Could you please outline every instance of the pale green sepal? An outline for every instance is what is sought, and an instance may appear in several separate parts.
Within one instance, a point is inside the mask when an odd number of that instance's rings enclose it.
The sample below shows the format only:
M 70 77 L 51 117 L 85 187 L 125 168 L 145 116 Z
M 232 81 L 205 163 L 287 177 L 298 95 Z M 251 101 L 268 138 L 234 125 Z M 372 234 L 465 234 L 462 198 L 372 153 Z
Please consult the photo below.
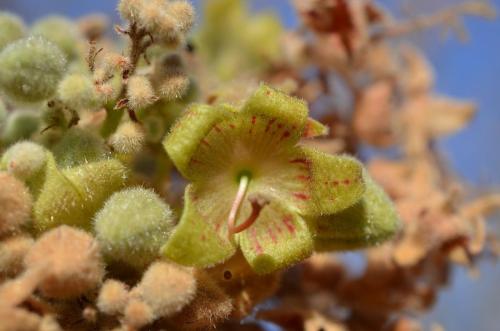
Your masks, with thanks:
M 392 202 L 382 189 L 365 173 L 366 191 L 360 201 L 353 206 L 339 213 L 331 215 L 319 217 L 315 222 L 317 235 L 315 239 L 315 249 L 319 251 L 346 250 L 366 247 L 379 244 L 393 236 L 400 227 L 400 220 Z

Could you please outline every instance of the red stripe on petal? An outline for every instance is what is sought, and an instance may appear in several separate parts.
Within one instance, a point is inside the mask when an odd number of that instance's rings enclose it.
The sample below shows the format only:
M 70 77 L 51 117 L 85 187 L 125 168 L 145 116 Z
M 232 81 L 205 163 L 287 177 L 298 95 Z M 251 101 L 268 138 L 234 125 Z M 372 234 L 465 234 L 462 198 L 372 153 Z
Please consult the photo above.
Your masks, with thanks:
M 293 195 L 295 197 L 298 199 L 303 200 L 308 200 L 310 198 L 307 194 L 300 192 L 294 192 Z
M 263 251 L 261 246 L 257 238 L 257 236 L 255 228 L 251 228 L 250 231 L 252 238 L 252 239 L 254 243 L 254 247 L 257 254 L 262 254 Z
M 275 243 L 276 245 L 277 241 L 277 238 L 271 227 L 268 227 L 267 230 L 270 237 L 274 244 Z
M 292 221 L 292 216 L 290 215 L 288 215 L 283 218 L 283 222 L 287 228 L 290 233 L 293 234 L 295 233 L 295 226 Z

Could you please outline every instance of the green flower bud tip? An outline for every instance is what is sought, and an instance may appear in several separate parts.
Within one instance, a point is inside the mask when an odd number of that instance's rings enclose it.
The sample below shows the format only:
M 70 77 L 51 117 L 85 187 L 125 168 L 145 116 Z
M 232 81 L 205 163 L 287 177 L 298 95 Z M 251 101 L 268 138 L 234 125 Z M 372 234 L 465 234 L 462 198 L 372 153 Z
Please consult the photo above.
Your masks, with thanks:
M 173 226 L 173 216 L 169 207 L 154 191 L 141 188 L 130 188 L 115 193 L 106 201 L 105 205 L 96 215 L 94 219 L 94 229 L 105 256 L 109 260 L 122 262 L 137 268 L 143 268 L 158 257 L 161 245 L 167 240 Z
M 2 138 L 3 142 L 7 144 L 11 144 L 17 141 L 30 138 L 34 133 L 38 131 L 40 124 L 40 115 L 33 111 L 23 110 L 18 110 L 16 111 L 10 112 L 3 126 Z
M 178 121 L 164 141 L 164 146 L 172 161 L 179 171 L 193 183 L 186 188 L 184 209 L 180 222 L 163 248 L 165 256 L 179 263 L 201 267 L 205 267 L 227 260 L 240 248 L 252 268 L 258 273 L 268 273 L 291 265 L 312 254 L 314 233 L 310 228 L 306 219 L 339 212 L 355 204 L 363 195 L 365 188 L 361 164 L 351 157 L 328 155 L 309 148 L 297 145 L 303 135 L 308 122 L 308 111 L 306 103 L 262 84 L 239 110 L 225 105 L 214 106 L 195 105 Z
M 102 138 L 93 132 L 74 127 L 67 131 L 62 138 L 53 148 L 54 157 L 61 168 L 69 168 L 100 160 L 104 160 L 108 158 L 110 154 Z
M 315 223 L 317 236 L 315 238 L 315 249 L 321 251 L 344 250 L 362 248 L 379 244 L 393 236 L 398 230 L 400 226 L 400 220 L 393 204 L 382 188 L 373 181 L 365 171 L 364 176 L 366 186 L 366 190 L 361 200 L 353 206 L 342 211 L 336 214 L 323 216 L 316 219 Z
M 102 104 L 104 100 L 97 90 L 96 87 L 90 77 L 84 74 L 75 73 L 67 76 L 60 82 L 57 89 L 57 93 L 61 101 L 63 102 L 69 107 L 76 110 L 97 108 Z
M 24 181 L 32 179 L 34 176 L 39 175 L 44 169 L 46 161 L 46 150 L 41 146 L 35 143 L 28 141 L 22 141 L 10 146 L 3 155 L 0 162 L 0 169 L 5 170 L 13 175 L 17 178 Z
M 104 267 L 97 242 L 91 235 L 84 231 L 67 226 L 61 226 L 45 233 L 39 238 L 31 248 L 24 260 L 25 264 L 28 269 L 42 269 L 38 287 L 43 295 L 50 298 L 63 299 L 74 298 L 96 288 L 101 282 L 104 275 Z
M 58 82 L 61 80 L 66 69 L 66 60 L 64 55 L 57 46 L 46 40 L 41 37 L 29 37 L 11 43 L 0 52 L 0 88 L 6 96 L 14 101 L 28 103 L 42 101 L 49 98 L 55 93 Z
M 0 172 L 0 235 L 4 235 L 5 233 L 14 232 L 20 229 L 21 226 L 27 223 L 30 218 L 32 203 L 32 198 L 24 184 L 13 176 L 5 172 Z
M 91 228 L 91 220 L 95 213 L 101 208 L 108 197 L 114 192 L 124 187 L 127 176 L 127 169 L 118 161 L 113 159 L 91 162 L 78 166 L 61 170 L 57 166 L 53 156 L 48 152 L 45 173 L 45 180 L 33 208 L 34 218 L 34 230 L 38 233 L 65 223 L 87 229 Z
M 26 32 L 26 28 L 24 23 L 21 18 L 13 14 L 8 12 L 0 11 L 0 50 L 4 48 L 8 44 L 14 41 L 23 37 Z
M 35 22 L 31 30 L 31 33 L 36 36 L 41 36 L 55 44 L 64 52 L 68 59 L 73 59 L 78 53 L 78 49 L 79 35 L 77 27 L 69 20 L 60 16 L 48 16 L 37 22 Z

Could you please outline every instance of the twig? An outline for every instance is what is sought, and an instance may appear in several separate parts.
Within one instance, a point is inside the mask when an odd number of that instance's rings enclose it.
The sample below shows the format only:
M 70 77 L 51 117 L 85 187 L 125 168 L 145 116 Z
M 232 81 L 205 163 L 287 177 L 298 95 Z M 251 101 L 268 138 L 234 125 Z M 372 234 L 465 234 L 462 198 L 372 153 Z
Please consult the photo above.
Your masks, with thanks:
M 456 23 L 460 21 L 462 16 L 467 15 L 473 15 L 493 19 L 496 15 L 494 8 L 490 5 L 488 3 L 476 1 L 469 1 L 445 9 L 430 15 L 422 15 L 408 21 L 392 23 L 387 24 L 382 28 L 380 32 L 373 36 L 373 38 L 388 37 L 397 37 L 402 35 L 427 29 L 441 25 L 447 25 L 456 26 Z

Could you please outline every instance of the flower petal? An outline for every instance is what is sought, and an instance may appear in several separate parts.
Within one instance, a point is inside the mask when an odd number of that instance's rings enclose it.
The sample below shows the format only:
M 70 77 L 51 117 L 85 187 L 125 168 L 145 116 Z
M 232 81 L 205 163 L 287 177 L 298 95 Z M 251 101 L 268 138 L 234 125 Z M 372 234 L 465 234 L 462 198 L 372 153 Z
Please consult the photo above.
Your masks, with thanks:
M 302 260 L 307 257 L 312 253 L 313 245 L 312 235 L 305 221 L 297 214 L 293 212 L 282 203 L 275 199 L 270 201 L 270 204 L 263 207 L 257 220 L 247 229 L 237 235 L 242 252 L 249 263 L 256 273 L 261 274 L 272 272 L 289 266 Z
M 245 115 L 250 115 L 248 125 L 250 131 L 254 127 L 260 126 L 254 130 L 265 133 L 280 131 L 281 142 L 286 144 L 292 146 L 297 143 L 305 129 L 308 116 L 308 111 L 307 104 L 302 100 L 288 95 L 272 88 L 262 83 L 254 94 L 249 98 L 243 107 L 242 112 Z M 258 122 L 254 119 L 259 116 L 262 120 Z
M 231 117 L 235 110 L 227 106 L 212 106 L 196 104 L 189 108 L 186 112 L 177 122 L 165 138 L 163 144 L 168 154 L 177 168 L 186 178 L 190 178 L 189 164 L 192 162 L 193 156 L 204 138 L 219 122 L 226 118 Z
M 186 189 L 184 210 L 180 222 L 175 229 L 169 239 L 161 249 L 163 254 L 168 258 L 180 264 L 198 267 L 207 267 L 222 262 L 232 256 L 236 250 L 236 246 L 228 239 L 227 234 L 226 218 L 230 206 L 226 206 L 222 211 L 217 204 L 205 209 L 205 205 L 211 197 L 205 197 L 199 198 L 194 187 L 190 185 Z M 208 212 L 211 215 L 202 215 L 200 211 Z M 216 213 L 222 213 L 221 220 Z
M 331 155 L 306 147 L 301 148 L 304 158 L 301 160 L 296 160 L 296 162 L 302 162 L 310 168 L 311 175 L 310 182 L 311 192 L 314 203 L 308 211 L 304 214 L 308 216 L 315 216 L 336 213 L 355 204 L 361 197 L 364 192 L 365 188 L 362 174 L 363 170 L 361 163 L 352 157 L 344 155 Z
M 308 118 L 306 124 L 305 128 L 302 134 L 302 138 L 310 138 L 327 135 L 329 132 L 329 128 L 321 123 L 321 122 L 315 120 L 311 118 Z
M 315 239 L 315 248 L 320 251 L 329 250 L 342 250 L 360 248 L 378 244 L 386 240 L 396 233 L 400 225 L 398 216 L 392 203 L 381 187 L 379 187 L 365 172 L 366 191 L 360 201 L 353 206 L 346 209 L 336 214 L 319 217 L 315 220 L 315 224 L 317 235 Z

